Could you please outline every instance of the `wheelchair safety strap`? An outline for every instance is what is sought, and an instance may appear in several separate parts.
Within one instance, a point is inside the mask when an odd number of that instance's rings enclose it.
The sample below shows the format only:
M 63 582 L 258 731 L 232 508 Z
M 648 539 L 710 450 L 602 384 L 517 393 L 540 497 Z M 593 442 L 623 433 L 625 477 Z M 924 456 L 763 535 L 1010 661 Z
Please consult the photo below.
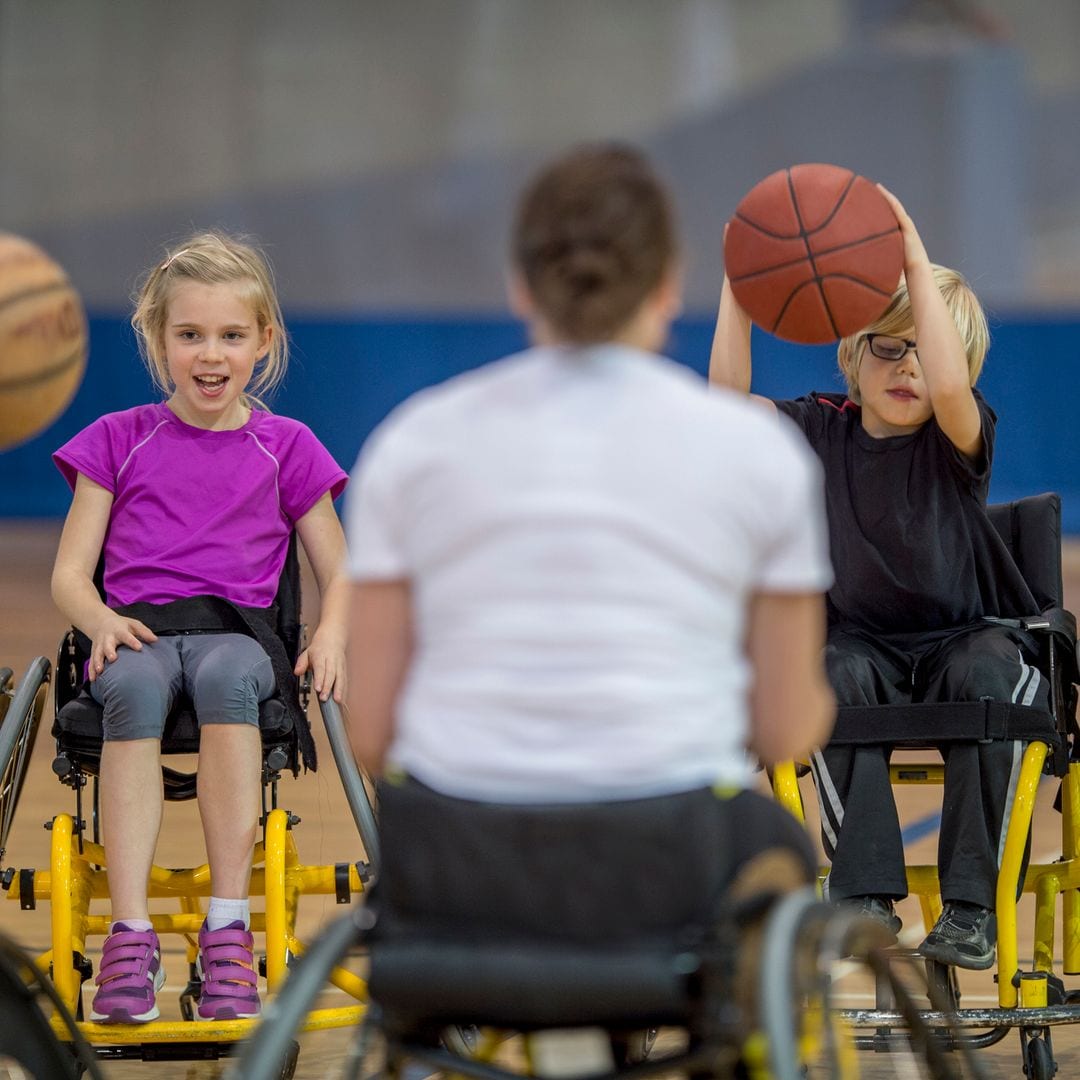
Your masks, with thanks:
M 316 750 L 308 719 L 300 707 L 296 676 L 284 645 L 276 630 L 277 607 L 262 608 L 242 607 L 215 596 L 196 596 L 162 604 L 136 603 L 115 608 L 119 614 L 134 617 L 147 625 L 155 634 L 198 633 L 240 633 L 255 639 L 270 658 L 278 691 L 296 730 L 303 765 L 312 771 L 317 768 Z
M 833 744 L 935 745 L 939 743 L 1004 740 L 1042 741 L 1055 748 L 1061 742 L 1052 715 L 1046 710 L 994 701 L 973 701 L 969 702 L 873 706 L 846 706 L 839 709 L 836 723 L 829 741 Z

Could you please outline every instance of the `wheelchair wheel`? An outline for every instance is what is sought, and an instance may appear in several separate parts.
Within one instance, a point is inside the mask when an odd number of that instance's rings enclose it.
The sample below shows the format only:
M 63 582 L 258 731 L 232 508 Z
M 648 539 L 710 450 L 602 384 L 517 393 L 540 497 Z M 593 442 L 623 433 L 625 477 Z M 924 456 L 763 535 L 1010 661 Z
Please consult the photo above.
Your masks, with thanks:
M 51 668 L 48 659 L 39 656 L 29 667 L 22 681 L 12 693 L 10 684 L 11 674 L 9 668 L 0 673 L 0 677 L 7 675 L 0 687 L 0 699 L 3 703 L 3 718 L 0 724 L 0 864 L 2 864 L 8 838 L 33 749 L 47 693 Z
M 298 1042 L 294 1040 L 291 1042 L 287 1051 L 279 1074 L 280 1080 L 291 1080 L 294 1076 L 297 1067 L 300 1047 Z
M 479 1042 L 480 1032 L 475 1026 L 454 1025 L 443 1030 L 441 1040 L 446 1049 L 460 1057 L 471 1058 L 475 1052 Z
M 5 717 L 11 701 L 11 693 L 13 674 L 12 668 L 2 667 L 0 670 L 0 724 Z
M 958 1055 L 951 1054 L 927 1026 L 920 1013 L 912 991 L 890 959 L 887 947 L 892 938 L 875 920 L 864 918 L 818 900 L 811 888 L 787 895 L 775 908 L 765 932 L 758 1003 L 769 1072 L 777 1080 L 803 1080 L 807 1077 L 858 1077 L 856 1040 L 833 1001 L 833 973 L 840 963 L 854 962 L 887 986 L 906 1025 L 899 1042 L 886 1047 L 885 1062 L 895 1075 L 951 1080 L 982 1075 L 969 1047 L 962 1047 Z M 910 961 L 905 971 L 917 983 L 920 967 Z M 1031 1050 L 1032 1057 L 1049 1048 L 1045 1046 Z
M 6 938 L 0 937 L 0 1014 L 4 1018 L 0 1028 L 0 1078 L 33 1078 L 37 1080 L 76 1080 L 85 1074 L 93 1080 L 103 1080 L 95 1055 L 83 1038 L 50 984 L 21 950 Z M 73 1040 L 69 1047 L 55 1037 L 40 1000 L 45 999 L 62 1017 Z
M 269 1076 L 291 1077 L 296 1066 L 296 1057 L 299 1048 L 293 1036 L 298 1031 L 333 969 L 353 946 L 360 944 L 370 926 L 370 912 L 358 907 L 331 922 L 320 934 L 290 972 L 286 983 L 274 1002 L 272 1017 L 269 1010 L 243 1047 L 240 1055 L 226 1072 L 227 1080 L 261 1080 Z
M 612 1035 L 612 1047 L 614 1059 L 617 1065 L 621 1067 L 641 1064 L 648 1059 L 657 1038 L 658 1029 L 654 1028 L 633 1032 L 623 1032 Z
M 1027 1038 L 1024 1050 L 1024 1072 L 1029 1080 L 1051 1080 L 1057 1072 L 1058 1066 L 1054 1059 L 1047 1032 L 1046 1037 L 1041 1033 Z
M 369 866 L 377 877 L 380 861 L 380 848 L 376 817 L 377 810 L 375 788 L 369 777 L 359 768 L 350 747 L 341 710 L 337 703 L 332 698 L 320 703 L 320 708 L 331 749 L 352 815 L 363 845 Z

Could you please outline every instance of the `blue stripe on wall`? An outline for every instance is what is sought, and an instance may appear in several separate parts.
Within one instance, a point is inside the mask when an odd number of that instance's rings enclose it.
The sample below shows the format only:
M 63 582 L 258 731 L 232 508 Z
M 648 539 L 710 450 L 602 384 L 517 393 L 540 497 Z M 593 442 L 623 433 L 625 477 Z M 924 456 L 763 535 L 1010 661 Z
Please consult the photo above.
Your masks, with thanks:
M 313 428 L 344 468 L 350 468 L 365 437 L 390 409 L 416 390 L 525 346 L 521 325 L 508 318 L 401 318 L 329 320 L 291 319 L 292 359 L 288 379 L 273 403 L 275 411 L 298 418 Z M 1012 320 L 994 326 L 994 342 L 980 386 L 1000 417 L 991 499 L 1002 501 L 1045 490 L 1062 492 L 1065 531 L 1080 535 L 1080 455 L 1073 429 L 1080 411 L 1080 373 L 1077 362 L 1080 320 Z M 69 410 L 40 437 L 0 455 L 0 516 L 41 518 L 64 515 L 69 499 L 67 488 L 49 460 L 51 452 L 97 416 L 152 400 L 152 392 L 124 317 L 91 317 L 91 356 L 85 380 Z M 774 397 L 797 396 L 811 389 L 843 389 L 835 365 L 835 347 L 795 347 L 755 331 L 755 391 Z M 704 375 L 712 334 L 712 319 L 685 319 L 675 326 L 668 353 Z

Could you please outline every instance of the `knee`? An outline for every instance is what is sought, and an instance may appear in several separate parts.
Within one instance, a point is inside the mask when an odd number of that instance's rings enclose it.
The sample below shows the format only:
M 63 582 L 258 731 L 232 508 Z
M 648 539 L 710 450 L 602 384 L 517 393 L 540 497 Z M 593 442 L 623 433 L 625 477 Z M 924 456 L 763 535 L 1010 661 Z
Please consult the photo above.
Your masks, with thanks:
M 867 656 L 830 644 L 826 647 L 824 657 L 828 679 L 834 691 L 839 705 L 852 705 L 875 704 L 878 700 L 875 668 Z
M 1031 671 L 1015 645 L 1006 646 L 1006 651 L 973 642 L 952 655 L 944 673 L 945 694 L 947 699 L 957 701 L 972 701 L 988 698 L 1003 701 L 1010 700 L 1019 680 Z
M 201 722 L 258 724 L 258 704 L 273 692 L 274 682 L 270 660 L 265 654 L 240 661 L 225 649 L 220 654 L 207 657 L 200 667 L 197 681 L 192 694 L 195 708 Z
M 103 733 L 106 740 L 130 740 L 161 737 L 165 719 L 173 700 L 174 690 L 155 668 L 143 653 L 121 648 L 116 661 L 108 664 L 92 685 L 91 694 L 103 708 Z

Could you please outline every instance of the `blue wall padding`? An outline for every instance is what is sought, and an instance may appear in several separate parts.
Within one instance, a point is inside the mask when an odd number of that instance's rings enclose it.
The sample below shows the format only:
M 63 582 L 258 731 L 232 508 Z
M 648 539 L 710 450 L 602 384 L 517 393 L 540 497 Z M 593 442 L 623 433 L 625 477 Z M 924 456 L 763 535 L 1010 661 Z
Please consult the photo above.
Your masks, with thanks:
M 390 318 L 339 320 L 291 319 L 292 359 L 288 377 L 273 403 L 275 411 L 295 417 L 310 425 L 344 467 L 350 469 L 364 437 L 391 408 L 414 391 L 525 346 L 525 335 L 520 325 L 508 318 Z M 994 342 L 980 386 L 999 416 L 992 499 L 999 502 L 1047 489 L 1062 493 L 1066 532 L 1080 535 L 1080 451 L 1074 429 L 1080 410 L 1080 318 L 1062 319 L 1012 319 L 993 326 Z M 103 412 L 123 409 L 152 399 L 152 392 L 125 318 L 97 316 L 91 319 L 91 356 L 84 382 L 68 411 L 41 436 L 0 456 L 0 517 L 45 518 L 64 515 L 69 501 L 68 489 L 50 461 L 50 452 Z M 771 396 L 796 396 L 810 389 L 839 390 L 843 387 L 835 366 L 835 347 L 796 347 L 755 332 L 755 391 Z M 713 321 L 699 318 L 682 320 L 673 331 L 668 353 L 702 374 L 706 371 Z

